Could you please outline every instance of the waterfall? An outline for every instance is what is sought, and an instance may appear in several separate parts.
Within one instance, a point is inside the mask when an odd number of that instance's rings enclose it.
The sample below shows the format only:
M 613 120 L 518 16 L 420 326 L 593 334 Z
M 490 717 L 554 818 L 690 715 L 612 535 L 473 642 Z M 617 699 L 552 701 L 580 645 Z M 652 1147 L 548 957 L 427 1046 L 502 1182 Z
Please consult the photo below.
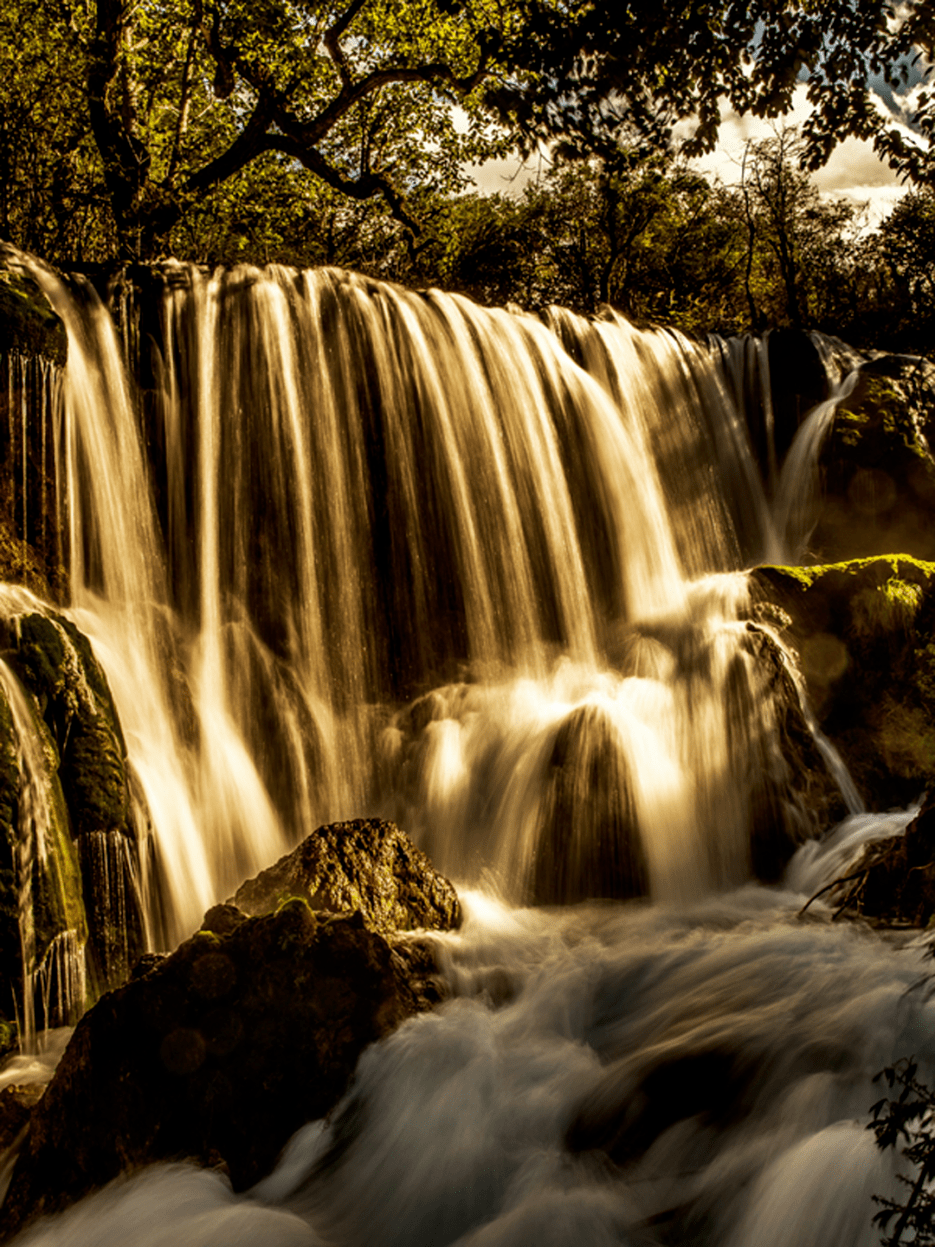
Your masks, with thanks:
M 67 527 L 74 621 L 91 640 L 115 698 L 126 740 L 138 851 L 121 835 L 95 831 L 84 838 L 81 864 L 104 880 L 110 926 L 144 895 L 147 939 L 166 948 L 197 929 L 204 911 L 322 822 L 376 813 L 395 817 L 459 884 L 467 919 L 461 932 L 432 937 L 451 999 L 366 1052 L 343 1105 L 296 1135 L 274 1172 L 246 1197 L 235 1197 L 220 1173 L 157 1165 L 29 1232 L 28 1243 L 205 1247 L 219 1240 L 356 1247 L 695 1243 L 709 1247 L 872 1247 L 871 1195 L 896 1192 L 893 1167 L 864 1128 L 878 1068 L 913 1051 L 927 1074 L 935 1067 L 925 941 L 900 947 L 800 908 L 868 839 L 902 828 L 910 815 L 868 816 L 829 744 L 817 736 L 808 763 L 847 820 L 819 844 L 817 816 L 797 785 L 785 727 L 814 728 L 793 659 L 750 594 L 745 568 L 801 539 L 780 461 L 792 434 L 773 409 L 764 344 L 697 343 L 671 331 L 639 331 L 612 314 L 590 322 L 554 308 L 544 317 L 481 309 L 454 295 L 409 292 L 341 272 L 238 269 L 211 275 L 171 262 L 152 271 L 145 295 L 126 291 L 116 322 L 90 286 L 23 258 L 69 332 L 68 369 L 48 439 Z M 0 684 L 16 728 L 22 951 L 46 1008 L 82 997 L 82 915 L 46 946 L 30 921 L 52 801 L 41 727 L 12 670 L 0 664 Z M 817 456 L 827 409 L 818 409 L 792 449 L 800 483 Z M 25 443 L 19 406 L 9 419 L 19 493 Z M 2 607 L 13 623 L 39 604 L 8 589 Z M 35 534 L 32 492 L 21 512 Z
M 762 347 L 696 343 L 669 331 L 639 331 L 612 314 L 591 323 L 554 308 L 545 318 L 480 309 L 453 295 L 407 292 L 334 271 L 238 270 L 211 275 L 170 263 L 155 271 L 145 307 L 128 300 L 117 325 L 89 287 L 31 267 L 69 332 L 69 368 L 39 453 L 61 493 L 59 510 L 36 507 L 18 374 L 8 428 L 22 530 L 34 541 L 42 515 L 66 513 L 74 620 L 91 639 L 119 708 L 134 780 L 139 865 L 124 837 L 93 833 L 80 851 L 107 883 L 112 926 L 142 889 L 150 943 L 167 948 L 198 927 L 203 913 L 321 822 L 373 813 L 393 815 L 461 886 L 468 920 L 460 934 L 434 938 L 453 999 L 366 1054 L 348 1099 L 328 1124 L 311 1123 L 249 1200 L 235 1199 L 219 1175 L 159 1166 L 35 1232 L 36 1242 L 210 1243 L 212 1237 L 332 1245 L 696 1242 L 718 1247 L 871 1247 L 871 1195 L 894 1192 L 892 1167 L 863 1128 L 877 1069 L 911 1050 L 931 1070 L 931 1003 L 913 987 L 927 971 L 923 953 L 794 916 L 866 840 L 906 823 L 867 816 L 825 741 L 829 785 L 852 816 L 819 845 L 816 816 L 798 798 L 781 728 L 789 707 L 809 721 L 792 661 L 749 596 L 744 568 L 802 543 L 809 502 L 789 492 L 808 484 L 831 406 L 807 418 L 782 467 L 766 389 L 752 431 L 742 404 L 770 366 Z M 24 1035 L 74 1014 L 85 995 L 83 914 L 71 914 L 65 935 L 42 943 L 31 920 L 50 806 L 40 726 L 11 669 L 0 674 L 19 747 L 19 866 Z M 752 885 L 752 874 L 776 880 L 798 846 L 781 890 Z M 593 903 L 609 898 L 649 898 L 628 906 Z
M 810 829 L 780 795 L 786 782 L 775 699 L 766 687 L 742 567 L 778 551 L 768 495 L 730 379 L 717 352 L 669 331 L 638 331 L 614 315 L 591 323 L 554 309 L 546 319 L 478 308 L 458 296 L 405 291 L 340 272 L 238 269 L 211 275 L 171 262 L 153 272 L 145 306 L 125 297 L 118 326 L 85 281 L 70 285 L 22 256 L 68 331 L 64 449 L 74 619 L 90 638 L 108 674 L 146 811 L 149 841 L 141 853 L 151 930 L 170 945 L 198 926 L 202 913 L 318 824 L 367 812 L 395 814 L 449 874 L 467 883 L 491 876 L 510 898 L 565 901 L 597 894 L 683 899 L 742 882 L 759 862 L 757 810 L 771 809 L 789 853 Z M 140 355 L 128 370 L 128 342 Z

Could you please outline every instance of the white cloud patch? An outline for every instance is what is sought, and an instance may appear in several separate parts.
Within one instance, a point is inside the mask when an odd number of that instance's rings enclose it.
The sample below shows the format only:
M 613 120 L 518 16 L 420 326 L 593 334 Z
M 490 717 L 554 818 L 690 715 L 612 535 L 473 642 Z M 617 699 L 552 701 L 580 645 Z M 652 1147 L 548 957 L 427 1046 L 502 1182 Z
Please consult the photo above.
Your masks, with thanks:
M 830 198 L 845 198 L 867 206 L 867 227 L 873 227 L 886 217 L 907 189 L 873 150 L 870 141 L 848 138 L 837 145 L 826 165 L 813 175 L 815 184 L 821 194 Z M 739 115 L 724 107 L 718 146 L 713 152 L 692 162 L 694 166 L 709 177 L 718 178 L 727 185 L 739 184 L 744 150 L 747 143 L 772 137 L 779 126 L 801 125 L 812 111 L 807 99 L 805 84 L 796 87 L 791 111 L 778 121 Z M 895 124 L 899 124 L 881 100 L 877 105 Z

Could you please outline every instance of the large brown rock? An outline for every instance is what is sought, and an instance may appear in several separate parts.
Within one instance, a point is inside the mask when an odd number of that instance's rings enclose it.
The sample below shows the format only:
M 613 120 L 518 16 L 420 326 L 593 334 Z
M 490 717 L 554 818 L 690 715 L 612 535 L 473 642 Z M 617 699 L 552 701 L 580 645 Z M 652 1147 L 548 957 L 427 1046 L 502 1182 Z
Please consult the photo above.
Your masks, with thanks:
M 322 826 L 308 836 L 297 848 L 238 889 L 232 903 L 242 912 L 253 915 L 270 912 L 287 897 L 302 897 L 313 909 L 336 912 L 359 911 L 369 929 L 384 935 L 415 929 L 447 930 L 460 926 L 461 916 L 457 894 L 448 880 L 436 871 L 429 860 L 394 823 L 377 819 L 364 819 Z
M 284 1144 L 302 1123 L 325 1116 L 343 1094 L 363 1048 L 386 1035 L 416 1008 L 388 942 L 366 928 L 361 916 L 315 915 L 303 900 L 293 899 L 271 915 L 230 921 L 227 936 L 204 930 L 128 985 L 103 997 L 80 1021 L 49 1087 L 34 1112 L 3 1210 L 0 1230 L 10 1236 L 37 1215 L 60 1209 L 121 1173 L 159 1159 L 189 1157 L 205 1164 L 226 1163 L 235 1189 L 245 1189 L 271 1168 Z

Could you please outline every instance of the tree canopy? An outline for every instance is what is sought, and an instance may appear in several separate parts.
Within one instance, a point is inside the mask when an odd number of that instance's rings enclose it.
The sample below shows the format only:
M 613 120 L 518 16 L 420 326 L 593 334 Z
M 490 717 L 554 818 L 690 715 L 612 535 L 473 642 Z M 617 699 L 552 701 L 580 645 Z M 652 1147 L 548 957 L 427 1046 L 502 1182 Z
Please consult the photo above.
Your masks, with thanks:
M 880 151 L 916 180 L 929 178 L 928 140 L 935 108 L 924 88 L 933 21 L 931 0 L 918 0 L 895 15 L 881 0 L 423 0 L 7 0 L 0 11 L 0 171 L 8 172 L 2 226 L 10 236 L 16 214 L 57 247 L 146 257 L 166 249 L 178 226 L 208 232 L 226 213 L 220 189 L 262 227 L 262 206 L 272 193 L 292 200 L 300 228 L 304 204 L 362 204 L 377 198 L 411 238 L 422 228 L 419 200 L 463 188 L 468 165 L 519 145 L 529 151 L 545 141 L 560 155 L 664 150 L 678 121 L 691 118 L 687 153 L 713 146 L 722 105 L 776 117 L 788 107 L 796 83 L 805 79 L 815 110 L 805 130 L 805 158 L 814 165 L 848 132 L 874 137 Z M 915 75 L 914 114 L 919 144 L 882 119 L 868 87 L 873 74 L 904 85 Z M 109 209 L 92 224 L 88 216 L 103 199 Z

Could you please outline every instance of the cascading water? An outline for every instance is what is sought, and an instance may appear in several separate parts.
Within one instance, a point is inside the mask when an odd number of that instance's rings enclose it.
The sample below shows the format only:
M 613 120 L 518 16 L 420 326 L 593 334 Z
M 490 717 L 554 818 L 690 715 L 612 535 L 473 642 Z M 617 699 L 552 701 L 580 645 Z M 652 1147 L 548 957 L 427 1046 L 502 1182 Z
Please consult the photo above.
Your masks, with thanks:
M 747 609 L 743 581 L 686 581 L 771 548 L 770 518 L 740 420 L 706 351 L 670 334 L 639 334 L 620 320 L 591 325 L 556 313 L 554 324 L 588 371 L 573 363 L 555 333 L 535 318 L 479 310 L 456 296 L 410 294 L 339 274 L 243 271 L 206 276 L 167 265 L 158 315 L 152 319 L 155 386 L 145 411 L 147 460 L 113 322 L 89 293 L 80 309 L 51 273 L 36 274 L 69 330 L 70 358 L 66 387 L 74 615 L 105 663 L 152 819 L 171 940 L 193 929 L 206 908 L 318 822 L 357 814 L 377 800 L 421 836 L 443 868 L 467 880 L 490 867 L 512 897 L 592 895 L 617 840 L 624 841 L 611 889 L 679 896 L 744 879 L 749 871 L 748 792 L 737 786 L 724 742 L 762 754 L 773 707 L 759 695 L 742 618 Z M 618 773 L 598 814 L 585 814 L 566 838 L 564 805 L 582 810 L 574 785 L 605 753 Z M 394 712 L 394 704 L 436 686 L 431 708 Z M 752 690 L 731 728 L 728 682 Z M 594 847 L 602 820 L 617 827 L 605 851 Z
M 455 296 L 410 293 L 336 272 L 158 270 L 159 298 L 140 313 L 154 385 L 137 399 L 112 321 L 88 289 L 75 293 L 34 263 L 31 268 L 69 332 L 66 435 L 73 612 L 107 671 L 145 803 L 151 928 L 168 944 L 195 930 L 204 911 L 323 820 L 392 813 L 449 875 L 486 890 L 468 895 L 466 928 L 437 942 L 455 999 L 366 1054 L 345 1109 L 300 1133 L 278 1171 L 247 1200 L 235 1200 L 217 1176 L 161 1167 L 82 1206 L 29 1241 L 161 1244 L 230 1241 L 347 1244 L 697 1243 L 731 1247 L 871 1244 L 869 1191 L 888 1192 L 893 1178 L 862 1127 L 875 1070 L 909 1050 L 930 1060 L 931 1006 L 904 993 L 922 974 L 919 950 L 896 951 L 863 933 L 794 920 L 802 896 L 748 884 L 813 834 L 815 818 L 791 790 L 781 719 L 797 685 L 767 620 L 750 603 L 744 565 L 781 553 L 768 499 L 718 353 L 667 332 L 639 332 L 615 317 L 592 323 L 555 311 L 548 320 L 480 309 Z M 791 886 L 823 886 L 831 858 L 806 843 Z M 653 904 L 510 909 L 532 899 L 554 905 L 604 896 L 651 896 Z

